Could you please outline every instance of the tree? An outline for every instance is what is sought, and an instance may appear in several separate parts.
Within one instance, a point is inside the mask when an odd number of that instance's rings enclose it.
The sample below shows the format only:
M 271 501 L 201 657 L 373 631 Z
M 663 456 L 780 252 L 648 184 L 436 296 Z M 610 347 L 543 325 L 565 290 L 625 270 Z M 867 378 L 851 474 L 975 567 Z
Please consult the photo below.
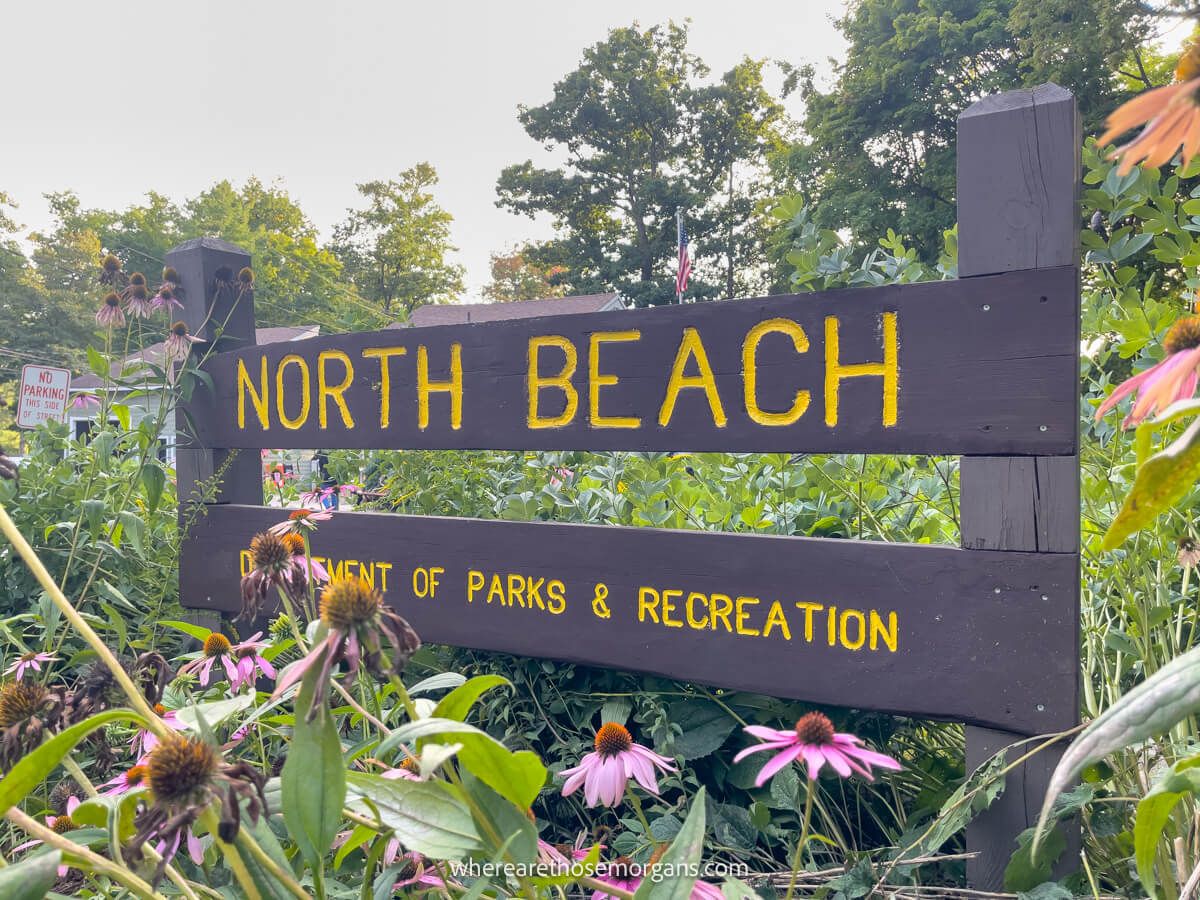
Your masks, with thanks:
M 564 296 L 566 292 L 564 287 L 555 280 L 567 271 L 561 266 L 544 266 L 526 257 L 527 250 L 516 249 L 506 253 L 494 253 L 491 257 L 491 282 L 483 288 L 483 295 L 494 302 L 508 302 L 558 297 Z
M 498 179 L 498 206 L 532 217 L 549 213 L 558 231 L 556 238 L 528 249 L 526 257 L 544 267 L 562 266 L 561 280 L 574 294 L 617 290 L 644 306 L 673 300 L 677 208 L 687 212 L 698 276 L 706 272 L 730 235 L 729 222 L 745 212 L 733 203 L 722 214 L 714 199 L 727 184 L 730 167 L 738 163 L 753 164 L 783 113 L 762 88 L 760 64 L 747 60 L 713 87 L 700 84 L 710 70 L 687 49 L 687 28 L 673 23 L 642 30 L 636 26 L 613 29 L 605 40 L 585 50 L 581 64 L 555 85 L 553 99 L 539 107 L 521 107 L 519 118 L 528 135 L 547 149 L 556 146 L 568 161 L 559 169 L 541 169 L 530 160 L 505 168 Z M 711 280 L 697 276 L 692 293 L 708 297 L 720 291 Z
M 365 209 L 350 210 L 347 220 L 336 228 L 333 247 L 358 292 L 392 321 L 410 314 L 416 307 L 427 304 L 451 302 L 464 288 L 462 267 L 449 262 L 446 256 L 457 249 L 450 242 L 450 226 L 454 218 L 438 204 L 430 190 L 439 180 L 432 165 L 423 162 L 402 172 L 397 180 L 367 182 L 356 186 L 367 202 Z
M 833 89 L 823 94 L 815 88 L 812 68 L 795 72 L 807 102 L 803 140 L 779 160 L 790 189 L 803 191 L 815 204 L 819 225 L 849 229 L 864 241 L 892 229 L 915 244 L 923 259 L 935 260 L 943 232 L 955 222 L 955 128 L 957 115 L 975 100 L 988 94 L 1052 80 L 1076 92 L 1086 128 L 1092 127 L 1118 103 L 1121 86 L 1113 73 L 1144 41 L 1147 23 L 1138 0 L 853 0 L 838 25 L 850 45 Z

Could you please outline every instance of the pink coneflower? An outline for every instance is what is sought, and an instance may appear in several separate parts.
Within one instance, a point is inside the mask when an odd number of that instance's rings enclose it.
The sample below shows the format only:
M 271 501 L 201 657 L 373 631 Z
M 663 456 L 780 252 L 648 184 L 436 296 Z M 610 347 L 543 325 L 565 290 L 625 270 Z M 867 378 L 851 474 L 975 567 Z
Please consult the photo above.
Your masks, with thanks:
M 581 834 L 577 839 L 574 845 L 553 845 L 543 839 L 539 838 L 537 842 L 537 850 L 538 862 L 561 871 L 567 871 L 573 863 L 581 861 L 587 858 L 590 850 L 584 847 L 584 840 L 585 836 Z
M 1170 161 L 1176 150 L 1182 145 L 1184 166 L 1200 151 L 1200 42 L 1194 41 L 1180 58 L 1175 71 L 1175 83 L 1144 92 L 1123 104 L 1107 118 L 1107 131 L 1097 140 L 1102 147 L 1121 134 L 1139 125 L 1146 125 L 1135 139 L 1113 150 L 1109 157 L 1121 159 L 1117 174 L 1124 175 L 1143 160 L 1149 167 L 1158 167 Z
M 147 754 L 159 744 L 159 738 L 155 733 L 147 729 L 141 729 L 135 735 L 131 744 L 131 750 L 140 756 Z M 179 721 L 177 711 L 168 709 L 160 703 L 155 703 L 154 709 L 159 718 L 169 727 L 177 731 L 183 731 L 183 724 Z
M 228 638 L 219 632 L 213 632 L 204 640 L 202 656 L 186 664 L 179 669 L 179 674 L 198 672 L 200 686 L 207 687 L 211 678 L 213 668 L 218 662 L 222 663 L 231 686 L 238 681 L 239 673 L 232 654 L 232 646 Z
M 748 726 L 743 730 L 765 742 L 745 749 L 734 757 L 735 763 L 754 753 L 766 751 L 780 751 L 760 769 L 755 784 L 760 788 L 776 773 L 791 763 L 802 759 L 807 763 L 809 779 L 815 781 L 826 762 L 840 777 L 848 777 L 855 772 L 873 781 L 872 766 L 898 771 L 902 767 L 895 759 L 863 747 L 861 739 L 851 734 L 835 732 L 831 721 L 821 712 L 811 712 L 801 717 L 793 730 L 778 730 L 762 726 Z
M 272 679 L 276 677 L 276 671 L 271 662 L 261 655 L 260 651 L 271 645 L 267 642 L 257 640 L 263 635 L 261 631 L 232 647 L 232 654 L 238 660 L 236 665 L 238 677 L 232 681 L 232 688 L 234 692 L 239 691 L 242 686 L 248 684 L 253 685 L 256 680 L 256 670 L 264 676 Z
M 591 808 L 599 803 L 611 807 L 619 803 L 624 793 L 628 779 L 632 777 L 646 790 L 656 796 L 659 792 L 655 769 L 665 772 L 676 772 L 671 760 L 633 742 L 630 732 L 619 723 L 609 722 L 602 725 L 595 737 L 595 750 L 585 755 L 578 766 L 562 771 L 559 776 L 566 779 L 561 793 L 565 796 L 584 786 L 586 805 Z
M 305 531 L 315 531 L 318 523 L 325 522 L 332 518 L 332 512 L 325 510 L 316 511 L 305 509 L 297 509 L 290 512 L 287 519 L 272 526 L 268 530 L 271 534 L 280 535 L 291 533 L 299 534 Z
M 144 758 L 127 770 L 104 784 L 99 793 L 104 796 L 118 796 L 145 785 L 147 770 Z
M 1162 342 L 1166 355 L 1159 363 L 1128 379 L 1116 388 L 1097 410 L 1095 416 L 1097 420 L 1118 404 L 1123 398 L 1136 391 L 1138 396 L 1122 424 L 1122 428 L 1134 427 L 1151 415 L 1166 408 L 1175 402 L 1194 396 L 1199 376 L 1197 371 L 1200 366 L 1200 315 L 1192 315 L 1180 319 L 1171 326 Z
M 72 814 L 81 804 L 80 799 L 74 796 L 67 798 L 65 814 L 58 816 L 46 816 L 44 824 L 57 834 L 65 834 L 79 827 L 71 818 Z M 42 845 L 43 842 L 39 838 L 23 843 L 13 848 L 12 853 L 16 853 L 29 848 Z M 57 869 L 57 875 L 61 878 L 67 874 L 69 867 L 61 864 Z
M 166 309 L 169 311 L 173 309 L 181 309 L 182 305 L 177 298 L 174 286 L 166 283 L 164 283 L 159 290 L 150 301 L 151 308 L 155 310 L 162 309 Z
M 121 307 L 120 296 L 115 292 L 110 292 L 104 298 L 100 307 L 95 316 L 97 323 L 104 327 L 121 327 L 125 325 L 125 317 Z
M 100 400 L 96 395 L 84 392 L 76 394 L 71 404 L 73 409 L 87 410 L 100 405 Z
M 3 673 L 7 675 L 15 675 L 16 680 L 22 680 L 26 671 L 41 672 L 41 663 L 50 663 L 59 659 L 46 652 L 25 652 Z
M 200 342 L 199 338 L 192 336 L 188 331 L 187 324 L 181 321 L 176 321 L 170 327 L 169 333 L 165 343 L 165 359 L 168 365 L 185 360 L 190 352 L 191 345 Z
M 574 473 L 570 468 L 559 466 L 554 469 L 549 479 L 550 486 L 557 488 L 563 485 L 573 477 Z
M 145 319 L 150 317 L 157 308 L 144 282 L 137 284 L 132 283 L 125 289 L 126 310 L 132 317 Z
M 319 674 L 309 708 L 304 714 L 310 722 L 324 706 L 332 678 L 340 663 L 346 662 L 349 677 L 354 677 L 361 667 L 384 680 L 399 675 L 421 644 L 419 637 L 404 618 L 384 606 L 382 594 L 361 577 L 333 579 L 321 592 L 320 615 L 327 632 L 325 638 L 313 647 L 305 657 L 288 668 L 278 680 L 273 697 L 277 697 L 302 678 L 308 670 L 315 667 Z
M 405 865 L 398 875 L 398 879 L 393 886 L 393 890 L 398 892 L 402 888 L 408 887 L 437 889 L 445 892 L 450 887 L 461 888 L 455 881 L 445 882 L 436 868 L 428 864 L 424 857 L 414 851 L 397 858 L 404 861 Z
M 311 558 L 305 555 L 305 543 L 302 535 L 293 533 L 282 535 L 281 541 L 292 553 L 294 562 L 302 569 L 306 577 L 311 577 L 314 583 L 319 584 L 327 583 L 330 579 L 328 571 L 316 558 Z
M 419 761 L 411 755 L 406 755 L 397 768 L 388 769 L 380 773 L 380 777 L 389 780 L 400 780 L 421 781 Z
M 400 841 L 397 837 L 392 837 L 387 840 L 385 848 L 381 857 L 383 867 L 391 866 L 401 856 L 402 846 Z M 332 848 L 339 848 L 343 846 L 354 832 L 348 831 L 337 833 Z
M 280 535 L 264 532 L 254 536 L 249 549 L 252 565 L 251 571 L 241 579 L 242 608 L 239 618 L 250 619 L 256 617 L 275 589 L 283 590 L 290 600 L 298 602 L 307 596 L 309 572 L 315 581 L 319 580 L 317 569 L 304 555 L 304 541 L 300 535 Z M 295 551 L 295 542 L 299 542 L 299 556 Z M 324 568 L 320 567 L 320 574 L 326 574 Z

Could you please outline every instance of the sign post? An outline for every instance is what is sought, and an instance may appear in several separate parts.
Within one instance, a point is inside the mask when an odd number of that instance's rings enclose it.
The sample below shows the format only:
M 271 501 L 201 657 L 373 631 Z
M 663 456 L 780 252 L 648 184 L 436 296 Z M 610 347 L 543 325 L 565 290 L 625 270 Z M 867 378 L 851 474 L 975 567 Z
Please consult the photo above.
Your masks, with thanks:
M 242 324 L 237 343 L 204 364 L 211 388 L 197 391 L 186 408 L 195 460 L 179 485 L 219 470 L 218 459 L 264 448 L 545 449 L 961 455 L 961 546 L 947 546 L 356 513 L 337 514 L 315 534 L 313 551 L 333 574 L 366 577 L 430 642 L 610 666 L 813 702 L 964 722 L 969 766 L 1017 739 L 1072 728 L 1078 720 L 1079 658 L 1078 372 L 1079 336 L 1078 220 L 1079 129 L 1073 96 L 1051 85 L 987 98 L 962 114 L 959 143 L 959 276 L 954 280 L 638 310 L 329 336 L 254 347 L 251 322 Z M 277 521 L 281 513 L 263 506 L 258 474 L 248 462 L 194 521 L 180 561 L 181 599 L 186 606 L 231 613 L 252 536 Z M 1016 836 L 1037 814 L 1048 758 L 1013 773 L 1004 797 L 968 831 L 970 881 L 978 888 L 998 888 Z M 237 248 L 200 244 L 174 251 L 192 303 Z M 188 311 L 201 323 L 221 315 L 198 307 Z
M 38 365 L 23 365 L 19 387 L 16 426 L 25 429 L 35 428 L 49 421 L 62 422 L 65 417 L 68 403 L 71 376 L 68 369 Z

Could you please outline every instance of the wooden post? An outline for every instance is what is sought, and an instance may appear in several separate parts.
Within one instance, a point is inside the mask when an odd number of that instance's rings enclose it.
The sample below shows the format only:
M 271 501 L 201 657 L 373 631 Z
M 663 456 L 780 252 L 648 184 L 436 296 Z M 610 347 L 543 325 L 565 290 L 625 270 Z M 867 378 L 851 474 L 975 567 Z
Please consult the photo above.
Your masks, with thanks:
M 1079 268 L 1079 202 L 1081 127 L 1074 95 L 1051 83 L 1029 90 L 1014 91 L 986 98 L 963 111 L 958 120 L 957 172 L 959 275 L 962 279 L 1023 269 L 1069 266 Z M 963 457 L 960 472 L 962 545 L 969 549 L 1077 553 L 1079 548 L 1079 462 L 1077 457 Z M 1014 837 L 1035 822 L 1048 779 L 1061 752 L 1043 752 L 1008 777 L 1005 793 L 967 829 L 967 847 L 981 855 L 968 863 L 968 881 L 976 889 L 1001 890 L 1005 866 L 1016 848 Z M 969 726 L 965 728 L 968 773 L 1000 749 L 1022 738 L 1004 732 Z M 1078 578 L 1073 591 L 1060 602 L 1071 605 L 1078 622 Z M 1037 705 L 1037 696 L 1016 696 L 1013 702 Z M 1073 868 L 1070 848 L 1062 861 Z
M 183 308 L 178 317 L 187 325 L 189 333 L 204 340 L 193 353 L 202 349 L 231 350 L 257 343 L 252 292 L 240 292 L 235 279 L 241 268 L 250 266 L 250 254 L 235 245 L 215 238 L 198 238 L 183 243 L 165 254 L 166 265 L 178 271 Z M 209 490 L 211 503 L 263 503 L 261 458 L 259 452 L 202 447 L 191 439 L 192 422 L 206 413 L 208 405 L 204 386 L 199 386 L 189 402 L 179 404 L 175 414 L 176 436 L 176 471 L 181 529 L 195 515 L 203 515 L 204 490 Z

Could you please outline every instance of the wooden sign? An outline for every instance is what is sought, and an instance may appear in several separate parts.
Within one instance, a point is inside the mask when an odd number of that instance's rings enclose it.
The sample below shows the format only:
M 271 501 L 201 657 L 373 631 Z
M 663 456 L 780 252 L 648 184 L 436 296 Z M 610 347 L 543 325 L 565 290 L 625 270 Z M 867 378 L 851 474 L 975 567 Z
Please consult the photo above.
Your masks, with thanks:
M 215 390 L 193 410 L 199 444 L 220 447 L 530 449 L 1069 454 L 1075 452 L 1077 427 L 1077 272 L 1064 267 L 1008 273 L 993 277 L 625 311 L 330 336 L 221 353 L 205 365 Z
M 313 553 L 334 576 L 366 577 L 429 643 L 567 660 L 842 706 L 863 706 L 904 715 L 950 717 L 1026 734 L 1071 727 L 1078 709 L 1074 629 L 1077 558 L 1066 554 L 1005 553 L 853 541 L 358 513 L 334 515 L 313 537 Z M 191 601 L 235 615 L 238 609 L 240 575 L 249 572 L 249 540 L 287 515 L 279 510 L 229 505 L 214 508 L 192 529 L 180 578 Z
M 213 344 L 205 386 L 182 405 L 177 470 L 182 522 L 181 599 L 187 607 L 234 612 L 251 537 L 283 516 L 263 503 L 259 448 L 539 449 L 959 454 L 961 547 L 336 512 L 315 534 L 315 551 L 335 574 L 367 577 L 428 641 L 613 667 L 827 704 L 962 721 L 969 769 L 1024 735 L 1069 729 L 1078 717 L 1079 519 L 1078 417 L 1080 136 L 1074 98 L 1051 84 L 983 99 L 964 112 L 958 125 L 959 278 L 955 280 L 639 310 L 330 336 L 256 347 L 252 298 L 234 294 L 226 276 L 251 262 L 243 250 L 211 238 L 190 241 L 166 255 L 180 275 L 189 330 Z M 1016 836 L 1036 814 L 1053 752 L 1014 767 L 1004 794 L 968 829 L 969 879 L 979 889 L 998 890 Z

